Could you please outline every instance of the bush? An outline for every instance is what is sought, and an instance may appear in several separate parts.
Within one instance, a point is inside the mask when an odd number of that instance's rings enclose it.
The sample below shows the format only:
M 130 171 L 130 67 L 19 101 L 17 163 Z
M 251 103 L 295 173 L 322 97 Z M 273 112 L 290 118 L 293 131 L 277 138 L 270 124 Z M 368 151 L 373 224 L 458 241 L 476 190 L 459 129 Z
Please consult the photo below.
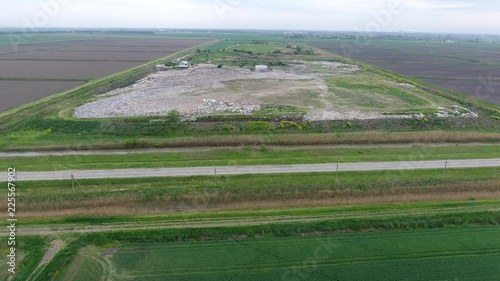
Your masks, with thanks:
M 237 128 L 235 126 L 231 125 L 226 125 L 223 127 L 223 131 L 226 132 L 232 132 L 237 130 Z
M 279 124 L 278 128 L 282 128 L 286 129 L 293 128 L 298 129 L 296 130 L 301 131 L 307 127 L 307 123 L 302 123 L 300 126 L 298 123 L 291 121 L 284 121 Z
M 167 122 L 175 124 L 175 123 L 179 123 L 181 120 L 181 115 L 178 111 L 174 110 L 172 111 L 170 111 L 167 116 Z
M 271 123 L 262 121 L 259 121 L 255 122 L 248 122 L 246 126 L 247 129 L 252 132 L 265 131 L 272 129 L 272 127 Z
M 217 65 L 217 68 L 221 69 L 223 66 L 224 65 L 221 64 Z
M 133 140 L 129 140 L 125 141 L 124 146 L 128 149 L 137 148 L 138 144 L 138 143 L 137 139 L 131 139 Z

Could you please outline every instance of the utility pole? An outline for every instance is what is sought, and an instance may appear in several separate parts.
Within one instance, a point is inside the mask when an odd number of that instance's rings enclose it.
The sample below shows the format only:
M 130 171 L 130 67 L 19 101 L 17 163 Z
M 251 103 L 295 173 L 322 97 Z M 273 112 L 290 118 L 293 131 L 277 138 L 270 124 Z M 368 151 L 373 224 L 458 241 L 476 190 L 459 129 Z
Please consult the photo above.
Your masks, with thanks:
M 339 165 L 337 162 L 336 169 L 336 182 L 338 185 L 339 181 L 338 177 L 339 171 Z
M 80 188 L 83 192 L 86 198 L 88 196 L 87 193 L 76 179 L 74 176 L 74 174 L 69 174 L 71 175 L 72 183 L 72 189 L 74 194 L 75 192 L 75 182 L 77 183 Z
M 443 178 L 445 176 L 448 164 L 448 161 L 446 161 L 443 173 Z
M 73 174 L 69 174 L 71 175 L 72 185 L 72 190 L 74 194 L 75 192 L 74 179 L 74 175 Z

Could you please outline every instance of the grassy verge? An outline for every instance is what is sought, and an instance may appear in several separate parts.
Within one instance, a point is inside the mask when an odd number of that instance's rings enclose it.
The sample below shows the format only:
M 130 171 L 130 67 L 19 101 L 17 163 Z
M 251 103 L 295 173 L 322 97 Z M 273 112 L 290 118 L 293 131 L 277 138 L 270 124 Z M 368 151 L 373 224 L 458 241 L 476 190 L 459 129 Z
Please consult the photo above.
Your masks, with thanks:
M 332 207 L 283 209 L 277 210 L 243 211 L 203 212 L 188 212 L 141 216 L 90 217 L 92 216 L 69 218 L 39 219 L 33 219 L 23 220 L 23 224 L 28 228 L 35 228 L 42 225 L 59 226 L 67 226 L 71 225 L 74 228 L 92 226 L 115 226 L 119 227 L 124 224 L 140 224 L 144 225 L 149 224 L 153 225 L 157 224 L 158 228 L 173 226 L 177 223 L 181 223 L 187 228 L 189 223 L 198 222 L 223 222 L 234 221 L 249 222 L 249 219 L 254 220 L 260 220 L 261 224 L 266 224 L 280 218 L 284 220 L 305 219 L 317 218 L 318 220 L 330 218 L 339 218 L 351 217 L 364 218 L 408 216 L 413 216 L 418 213 L 432 214 L 459 213 L 472 213 L 487 210 L 492 210 L 500 208 L 500 201 L 495 199 L 490 200 L 476 200 L 441 202 L 425 202 L 398 204 L 361 205 Z
M 441 131 L 437 130 L 425 131 L 413 131 L 391 132 L 368 131 L 361 132 L 354 128 L 347 131 L 315 133 L 308 132 L 300 133 L 287 131 L 279 132 L 274 131 L 249 133 L 235 133 L 225 132 L 218 135 L 210 135 L 214 132 L 200 130 L 192 135 L 172 136 L 167 132 L 173 127 L 162 125 L 164 131 L 159 131 L 157 135 L 149 135 L 139 123 L 132 127 L 125 125 L 120 130 L 126 129 L 137 134 L 143 134 L 141 138 L 128 135 L 117 136 L 112 133 L 108 135 L 89 132 L 83 127 L 72 128 L 72 134 L 62 134 L 56 133 L 48 127 L 43 130 L 20 131 L 6 135 L 0 139 L 0 151 L 42 151 L 65 150 L 114 149 L 188 147 L 219 147 L 253 145 L 293 146 L 300 145 L 371 144 L 450 143 L 463 143 L 478 142 L 485 143 L 500 142 L 500 134 L 497 130 L 485 131 Z M 60 124 L 59 128 L 67 128 L 68 124 Z M 185 125 L 179 125 L 181 129 Z M 117 127 L 107 124 L 113 128 Z
M 117 216 L 162 214 L 183 211 L 194 212 L 211 211 L 266 210 L 354 205 L 367 205 L 418 202 L 435 202 L 494 199 L 498 197 L 500 178 L 496 168 L 482 168 L 480 169 L 455 169 L 446 171 L 436 170 L 358 172 L 332 173 L 293 174 L 281 175 L 264 175 L 257 177 L 251 175 L 233 176 L 129 179 L 89 180 L 79 180 L 73 190 L 71 181 L 27 182 L 18 182 L 18 203 L 23 219 L 36 218 L 40 219 L 97 216 L 102 217 Z
M 250 147 L 240 150 L 220 150 L 167 153 L 155 153 L 120 155 L 59 156 L 10 158 L 0 164 L 0 170 L 15 166 L 21 171 L 44 171 L 98 169 L 147 168 L 170 167 L 219 166 L 234 166 L 253 165 L 294 164 L 336 163 L 365 162 L 438 160 L 467 159 L 485 159 L 500 158 L 500 148 L 496 145 L 490 146 L 463 146 L 396 148 L 367 148 L 317 149 L 277 150 L 263 146 L 256 149 Z

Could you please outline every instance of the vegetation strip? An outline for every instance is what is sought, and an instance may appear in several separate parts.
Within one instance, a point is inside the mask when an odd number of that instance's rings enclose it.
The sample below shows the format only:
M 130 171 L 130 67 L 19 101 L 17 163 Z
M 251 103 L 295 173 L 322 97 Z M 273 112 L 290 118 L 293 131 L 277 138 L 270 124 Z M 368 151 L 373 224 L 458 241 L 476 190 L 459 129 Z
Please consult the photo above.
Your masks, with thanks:
M 303 149 L 285 150 L 269 148 L 265 146 L 255 148 L 249 147 L 245 149 L 215 150 L 188 152 L 114 155 L 88 155 L 29 157 L 9 158 L 8 165 L 18 167 L 22 172 L 33 171 L 85 170 L 113 169 L 179 167 L 224 166 L 280 165 L 335 163 L 371 162 L 408 161 L 478 159 L 489 159 L 500 158 L 500 148 L 496 145 L 475 147 L 463 146 L 398 148 L 366 148 L 353 149 L 349 148 L 331 149 Z M 9 168 L 0 164 L 0 169 Z

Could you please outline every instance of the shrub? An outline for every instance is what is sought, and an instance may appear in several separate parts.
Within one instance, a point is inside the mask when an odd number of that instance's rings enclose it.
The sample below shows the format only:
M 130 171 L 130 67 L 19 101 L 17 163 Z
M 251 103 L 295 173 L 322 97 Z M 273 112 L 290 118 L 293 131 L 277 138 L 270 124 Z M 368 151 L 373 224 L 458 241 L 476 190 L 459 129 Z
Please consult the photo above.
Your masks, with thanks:
M 294 128 L 300 131 L 304 129 L 305 127 L 302 126 L 295 122 L 291 121 L 284 121 L 279 124 L 278 128 L 282 128 L 286 129 L 290 128 Z
M 135 148 L 138 146 L 138 140 L 136 139 L 133 139 L 125 141 L 124 145 L 126 146 L 124 147 L 128 149 Z
M 231 125 L 226 125 L 223 127 L 223 131 L 226 132 L 232 132 L 237 130 L 237 128 L 235 126 Z
M 181 115 L 178 111 L 174 110 L 172 111 L 170 111 L 167 116 L 167 122 L 172 123 L 179 123 L 181 120 Z
M 267 131 L 271 129 L 272 129 L 272 127 L 271 123 L 262 121 L 252 122 L 254 121 L 252 121 L 247 123 L 246 127 L 249 131 L 253 132 L 260 131 Z

